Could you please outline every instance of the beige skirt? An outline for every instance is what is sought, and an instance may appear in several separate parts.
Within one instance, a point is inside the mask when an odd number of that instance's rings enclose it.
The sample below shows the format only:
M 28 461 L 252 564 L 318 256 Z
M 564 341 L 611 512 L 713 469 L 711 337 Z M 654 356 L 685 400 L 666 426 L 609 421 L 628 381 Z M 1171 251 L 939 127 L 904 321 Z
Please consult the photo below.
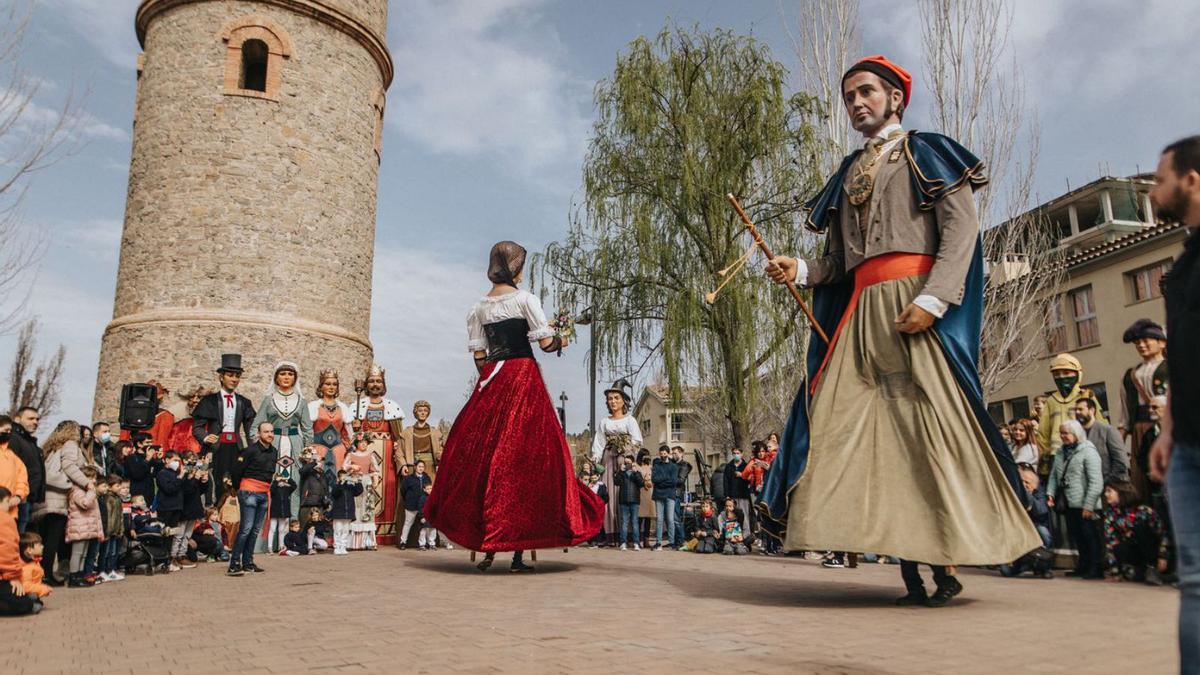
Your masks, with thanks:
M 1007 563 L 1042 545 L 1039 536 L 1004 475 L 944 355 L 934 330 L 911 336 L 897 332 L 894 321 L 924 285 L 924 275 L 866 285 L 833 348 L 810 406 L 810 452 L 806 470 L 790 491 L 785 546 L 792 550 L 824 550 L 877 553 L 933 564 L 977 565 Z

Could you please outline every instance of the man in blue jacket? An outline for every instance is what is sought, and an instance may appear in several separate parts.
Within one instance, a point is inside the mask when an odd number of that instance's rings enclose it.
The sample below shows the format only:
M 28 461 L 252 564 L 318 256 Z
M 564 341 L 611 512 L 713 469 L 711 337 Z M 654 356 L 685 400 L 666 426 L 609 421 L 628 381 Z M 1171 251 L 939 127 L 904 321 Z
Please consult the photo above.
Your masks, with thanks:
M 665 520 L 667 532 L 667 546 L 670 548 L 674 539 L 676 523 L 675 516 L 676 491 L 679 474 L 678 466 L 670 459 L 670 448 L 666 445 L 661 445 L 658 450 L 659 457 L 652 462 L 651 481 L 653 486 L 652 497 L 656 507 L 656 543 L 652 550 L 659 551 L 663 548 L 663 531 Z

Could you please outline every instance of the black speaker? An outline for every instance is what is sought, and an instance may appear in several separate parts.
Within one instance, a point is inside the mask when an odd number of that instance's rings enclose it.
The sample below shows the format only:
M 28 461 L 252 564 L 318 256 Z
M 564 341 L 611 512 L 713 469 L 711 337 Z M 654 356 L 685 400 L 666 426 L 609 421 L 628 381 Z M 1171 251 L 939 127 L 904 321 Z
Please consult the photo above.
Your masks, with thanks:
M 157 391 L 154 385 L 139 383 L 131 383 L 123 386 L 121 392 L 119 422 L 122 429 L 141 430 L 147 429 L 152 426 L 158 411 Z

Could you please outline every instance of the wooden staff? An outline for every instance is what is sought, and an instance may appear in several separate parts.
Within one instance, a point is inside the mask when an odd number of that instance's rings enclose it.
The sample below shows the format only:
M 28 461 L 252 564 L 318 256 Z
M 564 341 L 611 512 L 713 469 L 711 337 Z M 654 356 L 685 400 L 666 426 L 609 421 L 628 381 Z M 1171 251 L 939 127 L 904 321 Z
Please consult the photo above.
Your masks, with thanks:
M 736 197 L 730 193 L 727 198 L 739 215 L 753 239 L 756 246 L 760 248 L 769 260 L 773 260 L 775 256 Z M 804 313 L 813 329 L 826 344 L 830 342 L 829 338 L 815 318 L 812 312 L 803 299 L 801 293 L 793 281 L 787 281 L 785 285 Z

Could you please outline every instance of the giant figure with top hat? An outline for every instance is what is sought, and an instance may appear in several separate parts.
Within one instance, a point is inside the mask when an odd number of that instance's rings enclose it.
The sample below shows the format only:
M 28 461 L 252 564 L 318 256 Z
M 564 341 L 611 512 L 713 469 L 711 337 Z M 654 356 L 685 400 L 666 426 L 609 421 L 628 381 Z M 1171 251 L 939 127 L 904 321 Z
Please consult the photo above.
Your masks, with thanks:
M 943 605 L 963 589 L 949 566 L 1007 563 L 1042 545 L 1023 507 L 1024 494 L 1010 453 L 985 408 L 977 367 L 983 304 L 982 234 L 972 193 L 986 184 L 983 163 L 955 141 L 943 135 L 905 130 L 901 123 L 911 95 L 912 76 L 882 55 L 859 60 L 842 78 L 843 103 L 854 129 L 863 135 L 864 147 L 848 155 L 821 191 L 808 204 L 807 227 L 825 236 L 824 254 L 804 260 L 777 256 L 766 269 L 773 281 L 813 288 L 814 316 L 831 341 L 810 340 L 805 379 L 793 407 L 777 459 L 769 473 L 759 506 L 767 526 L 789 549 L 872 552 L 901 558 L 907 594 L 897 601 L 902 605 Z M 929 595 L 919 575 L 917 562 L 932 565 L 937 589 Z
M 217 370 L 220 385 L 217 391 L 203 396 L 192 412 L 192 431 L 193 435 L 211 461 L 211 484 L 213 492 L 209 497 L 214 502 L 227 487 L 229 476 L 239 451 L 255 438 L 253 424 L 256 412 L 250 400 L 236 392 L 243 373 L 241 354 L 222 354 L 221 366 Z

